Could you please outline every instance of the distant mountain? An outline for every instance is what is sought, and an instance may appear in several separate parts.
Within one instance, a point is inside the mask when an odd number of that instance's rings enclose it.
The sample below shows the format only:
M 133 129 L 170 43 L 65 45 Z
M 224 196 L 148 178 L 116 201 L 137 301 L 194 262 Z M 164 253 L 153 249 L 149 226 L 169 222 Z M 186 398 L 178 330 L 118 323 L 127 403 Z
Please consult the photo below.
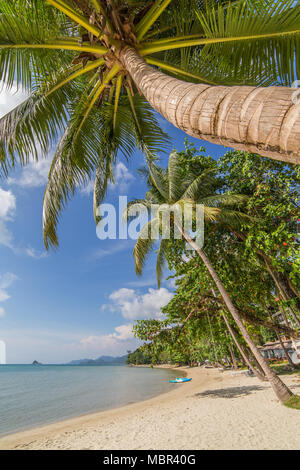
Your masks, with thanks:
M 127 359 L 127 355 L 125 355 L 120 357 L 104 356 L 100 356 L 99 358 L 95 359 L 84 359 L 74 360 L 68 363 L 68 365 L 121 365 L 125 364 Z

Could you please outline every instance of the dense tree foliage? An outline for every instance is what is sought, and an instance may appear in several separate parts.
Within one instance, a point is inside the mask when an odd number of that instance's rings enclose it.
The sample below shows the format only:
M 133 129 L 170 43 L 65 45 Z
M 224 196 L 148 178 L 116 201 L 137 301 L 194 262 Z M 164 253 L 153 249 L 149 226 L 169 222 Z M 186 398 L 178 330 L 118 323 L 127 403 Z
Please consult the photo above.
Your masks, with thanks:
M 299 196 L 297 190 L 299 183 L 299 168 L 279 163 L 254 155 L 236 151 L 227 153 L 217 161 L 205 155 L 203 147 L 199 152 L 186 142 L 186 149 L 179 154 L 182 177 L 192 170 L 201 173 L 208 169 L 212 170 L 214 190 L 221 194 L 227 191 L 247 195 L 247 200 L 235 209 L 249 216 L 236 229 L 234 219 L 213 221 L 206 226 L 205 239 L 205 251 L 238 309 L 249 331 L 257 344 L 278 339 L 279 336 L 299 338 L 299 245 L 297 235 L 297 227 L 299 223 Z M 143 350 L 150 354 L 153 362 L 161 362 L 161 353 L 171 362 L 184 363 L 202 362 L 207 359 L 213 362 L 234 362 L 234 357 L 240 358 L 240 354 L 224 322 L 224 314 L 234 331 L 238 340 L 247 355 L 251 356 L 240 334 L 236 329 L 220 297 L 216 295 L 212 281 L 204 264 L 200 262 L 195 252 L 188 250 L 183 240 L 173 240 L 166 249 L 167 262 L 176 286 L 175 295 L 168 305 L 163 308 L 164 321 L 148 320 L 138 321 L 134 328 L 136 336 L 145 341 Z M 280 326 L 273 315 L 280 310 L 287 322 Z

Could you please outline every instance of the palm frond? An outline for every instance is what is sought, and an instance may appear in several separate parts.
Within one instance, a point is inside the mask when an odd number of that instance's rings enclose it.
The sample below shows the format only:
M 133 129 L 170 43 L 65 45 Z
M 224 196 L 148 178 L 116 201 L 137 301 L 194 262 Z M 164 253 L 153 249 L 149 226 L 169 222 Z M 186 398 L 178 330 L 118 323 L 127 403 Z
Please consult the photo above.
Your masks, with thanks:
M 105 158 L 102 158 L 99 162 L 98 166 L 96 170 L 94 186 L 93 201 L 93 211 L 95 223 L 98 224 L 101 219 L 98 214 L 98 210 L 106 194 L 108 188 L 108 184 L 113 178 L 113 172 L 112 168 L 111 155 L 106 154 Z
M 225 206 L 239 205 L 246 202 L 249 198 L 245 195 L 240 195 L 228 193 L 224 193 L 220 194 L 216 194 L 211 196 L 202 197 L 200 196 L 197 200 L 198 203 L 203 204 L 207 206 L 218 206 L 227 205 Z
M 181 168 L 179 164 L 178 155 L 177 151 L 174 150 L 169 156 L 168 169 L 169 196 L 168 199 L 170 203 L 176 202 L 181 196 L 182 178 L 182 173 Z
M 156 241 L 151 234 L 155 233 L 156 230 L 158 230 L 159 222 L 158 218 L 154 218 L 143 226 L 140 232 L 140 234 L 134 248 L 133 254 L 135 261 L 135 268 L 137 275 L 142 275 L 143 269 L 146 261 L 154 246 Z
M 161 286 L 161 281 L 163 273 L 164 268 L 166 264 L 166 251 L 168 243 L 168 240 L 162 239 L 157 253 L 156 269 L 157 285 L 159 290 Z
M 58 88 L 47 97 L 48 89 L 56 86 L 57 82 L 61 80 L 61 76 L 57 76 L 52 82 L 49 78 L 47 87 L 43 86 L 34 93 L 30 95 L 27 99 L 0 119 L 0 141 L 1 145 L 0 156 L 0 169 L 2 174 L 7 175 L 8 170 L 15 167 L 17 163 L 24 165 L 28 163 L 31 158 L 38 159 L 40 154 L 47 154 L 50 148 L 57 140 L 68 119 L 68 103 L 77 96 L 78 88 L 78 83 L 69 84 L 62 88 Z
M 25 89 L 31 90 L 32 84 L 43 76 L 46 79 L 49 73 L 71 63 L 74 52 L 46 49 L 36 49 L 28 50 L 24 48 L 15 49 L 14 46 L 21 44 L 34 44 L 39 45 L 48 43 L 59 37 L 67 37 L 71 40 L 76 37 L 76 28 L 67 21 L 64 16 L 52 8 L 43 1 L 39 1 L 15 0 L 11 1 L 1 0 L 0 3 L 0 81 L 10 88 L 15 81 Z
M 210 8 L 203 12 L 196 12 L 207 39 L 222 38 L 230 39 L 245 38 L 238 41 L 207 45 L 202 52 L 202 57 L 206 56 L 211 60 L 215 57 L 223 57 L 230 58 L 228 64 L 234 70 L 238 70 L 241 77 L 245 76 L 245 81 L 251 81 L 253 76 L 257 84 L 260 80 L 266 84 L 266 74 L 269 74 L 269 83 L 280 83 L 289 87 L 297 76 L 296 69 L 299 63 L 300 29 L 300 4 L 291 0 L 275 0 L 263 2 L 253 0 L 238 2 L 225 8 L 221 6 Z
M 145 199 L 134 199 L 128 203 L 122 215 L 122 218 L 123 222 L 127 222 L 130 221 L 132 208 L 135 206 L 145 207 L 149 212 L 151 209 L 151 203 Z M 131 216 L 134 217 L 136 216 Z
M 168 181 L 167 176 L 164 170 L 153 162 L 149 161 L 148 164 L 150 175 L 151 181 L 153 186 L 160 194 L 164 201 L 168 201 L 169 193 Z

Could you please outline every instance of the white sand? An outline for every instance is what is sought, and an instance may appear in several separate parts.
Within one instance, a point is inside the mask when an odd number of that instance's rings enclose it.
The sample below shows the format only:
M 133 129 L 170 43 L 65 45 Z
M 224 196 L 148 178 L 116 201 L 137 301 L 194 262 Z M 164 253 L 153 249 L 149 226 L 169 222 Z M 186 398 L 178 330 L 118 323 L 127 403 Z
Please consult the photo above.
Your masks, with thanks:
M 230 372 L 221 373 L 214 369 L 186 369 L 188 376 L 193 377 L 192 382 L 184 384 L 175 384 L 173 391 L 148 400 L 117 409 L 89 415 L 24 432 L 6 436 L 0 439 L 0 449 L 108 449 L 133 450 L 144 449 L 148 450 L 207 449 L 300 449 L 300 411 L 286 408 L 278 402 L 269 385 L 243 375 L 234 375 Z M 300 394 L 300 376 L 283 377 L 295 393 Z

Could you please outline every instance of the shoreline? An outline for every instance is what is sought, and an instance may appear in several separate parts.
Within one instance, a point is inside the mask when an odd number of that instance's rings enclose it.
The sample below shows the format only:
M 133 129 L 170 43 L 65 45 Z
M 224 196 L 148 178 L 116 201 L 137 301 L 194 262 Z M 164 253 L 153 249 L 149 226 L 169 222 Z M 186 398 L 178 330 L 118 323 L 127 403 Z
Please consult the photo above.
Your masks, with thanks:
M 31 428 L 14 432 L 0 436 L 0 450 L 11 449 L 10 445 L 14 447 L 25 444 L 29 440 L 46 435 L 58 432 L 62 430 L 69 430 L 69 428 L 75 429 L 79 426 L 91 423 L 102 419 L 106 420 L 120 413 L 130 412 L 132 408 L 138 408 L 144 405 L 148 407 L 153 403 L 168 395 L 172 396 L 177 389 L 162 392 L 149 398 L 135 402 L 103 410 L 83 414 L 70 418 L 60 420 L 53 423 L 49 423 Z M 195 368 L 185 367 L 179 367 L 163 364 L 159 365 L 153 366 L 154 369 L 169 369 L 175 371 L 179 371 L 182 377 L 186 377 Z M 130 367 L 141 368 L 151 368 L 151 365 L 130 365 Z M 177 386 L 175 383 L 174 388 Z
M 180 367 L 174 369 L 191 377 L 193 381 L 183 384 L 174 384 L 174 389 L 145 400 L 119 407 L 73 418 L 36 428 L 0 437 L 0 449 L 62 449 L 135 450 L 144 450 L 243 449 L 300 449 L 300 411 L 289 409 L 280 404 L 274 395 L 268 383 L 263 383 L 254 378 L 228 371 L 222 372 L 215 369 Z M 296 393 L 300 394 L 300 378 L 296 375 L 282 377 Z
M 143 399 L 140 399 L 136 401 L 132 401 L 124 404 L 83 413 L 69 417 L 63 417 L 60 419 L 56 419 L 52 421 L 44 423 L 37 423 L 31 427 L 20 429 L 16 431 L 9 432 L 6 434 L 0 435 L 0 450 L 2 450 L 1 443 L 6 438 L 13 437 L 11 438 L 22 436 L 28 433 L 29 434 L 36 431 L 44 430 L 44 428 L 55 427 L 57 426 L 59 428 L 65 423 L 74 422 L 82 418 L 90 418 L 95 415 L 99 415 L 103 413 L 117 411 L 128 406 L 133 406 L 139 403 L 147 402 L 155 398 L 169 393 L 174 390 L 165 390 Z M 187 377 L 187 371 L 186 373 L 187 366 L 175 366 L 167 364 L 160 364 L 152 367 L 154 369 L 168 369 L 175 372 L 180 371 L 180 375 L 183 377 Z M 151 366 L 147 364 L 143 365 L 135 365 L 131 364 L 126 367 L 143 368 L 151 368 Z M 66 364 L 62 364 L 63 367 Z
M 25 434 L 41 430 L 45 428 L 58 426 L 59 429 L 64 423 L 74 422 L 82 418 L 89 418 L 95 415 L 99 415 L 103 413 L 117 411 L 128 406 L 133 406 L 139 403 L 142 403 L 172 392 L 172 390 L 164 390 L 151 396 L 151 395 L 146 398 L 139 399 L 136 401 L 131 401 L 127 403 L 88 412 L 86 412 L 67 417 L 63 417 L 60 419 L 54 419 L 53 421 L 42 423 L 38 423 L 30 427 L 21 429 L 4 434 L 0 435 L 0 450 L 2 450 L 1 444 L 3 439 L 16 436 L 17 437 L 25 435 Z M 152 367 L 154 369 L 168 369 L 175 372 L 180 371 L 180 375 L 185 378 L 187 374 L 186 369 L 189 367 L 185 366 L 171 366 L 167 364 L 160 364 Z M 135 365 L 131 364 L 126 367 L 143 368 L 151 368 L 151 365 Z

